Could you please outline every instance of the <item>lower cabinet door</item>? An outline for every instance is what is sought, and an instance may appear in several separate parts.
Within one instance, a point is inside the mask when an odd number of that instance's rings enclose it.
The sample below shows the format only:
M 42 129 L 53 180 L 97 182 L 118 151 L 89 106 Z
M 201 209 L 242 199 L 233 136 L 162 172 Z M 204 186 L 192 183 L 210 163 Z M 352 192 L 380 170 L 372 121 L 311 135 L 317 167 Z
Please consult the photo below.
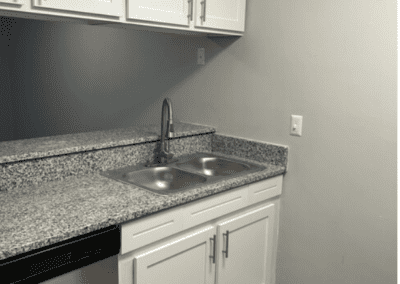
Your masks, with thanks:
M 216 284 L 270 284 L 270 272 L 272 264 L 273 227 L 275 208 L 274 203 L 234 216 L 217 224 L 217 245 L 218 251 L 217 256 Z
M 212 258 L 214 251 L 214 236 L 216 232 L 216 228 L 212 226 L 207 226 L 193 231 L 176 238 L 170 241 L 153 247 L 134 257 L 134 284 L 164 284 L 168 283 L 181 284 L 212 284 L 215 280 L 215 265 Z

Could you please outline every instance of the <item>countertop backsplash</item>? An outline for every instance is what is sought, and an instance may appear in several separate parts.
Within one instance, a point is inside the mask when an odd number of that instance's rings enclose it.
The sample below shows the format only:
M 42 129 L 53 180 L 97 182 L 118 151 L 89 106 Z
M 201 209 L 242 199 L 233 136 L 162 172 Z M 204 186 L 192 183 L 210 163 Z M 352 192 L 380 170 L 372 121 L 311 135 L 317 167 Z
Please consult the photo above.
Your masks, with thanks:
M 61 181 L 70 176 L 85 176 L 85 175 L 141 163 L 145 163 L 154 158 L 160 146 L 159 126 L 150 125 L 142 127 L 134 127 L 100 131 L 12 141 L 0 142 L 0 191 L 6 191 L 38 185 L 52 181 Z M 211 127 L 178 122 L 174 124 L 175 128 L 175 137 L 170 142 L 171 151 L 175 157 L 196 152 L 216 152 L 250 159 L 279 166 L 287 167 L 288 147 L 242 138 L 219 134 L 215 134 L 215 128 Z
M 45 182 L 61 180 L 69 176 L 80 176 L 105 170 L 109 170 L 130 165 L 147 162 L 153 158 L 160 144 L 157 126 L 146 126 L 141 128 L 137 127 L 57 136 L 14 141 L 0 142 L 0 171 L 1 175 L 0 182 L 0 191 L 11 190 L 22 187 L 39 185 Z M 181 155 L 202 151 L 211 152 L 212 133 L 216 130 L 207 126 L 201 126 L 182 123 L 175 123 L 175 138 L 171 139 L 170 144 L 171 151 L 177 158 Z
M 212 151 L 236 156 L 250 159 L 258 161 L 264 163 L 269 163 L 274 165 L 281 166 L 287 168 L 288 158 L 288 146 L 281 145 L 275 144 L 243 138 L 225 135 L 223 134 L 214 134 L 212 141 Z
M 134 126 L 132 127 L 82 133 L 70 134 L 20 140 L 0 142 L 0 164 L 53 156 L 114 147 L 131 145 L 141 143 L 158 141 L 160 139 L 161 125 L 145 125 L 143 126 Z M 201 134 L 214 133 L 216 128 L 174 121 L 175 137 L 183 137 Z

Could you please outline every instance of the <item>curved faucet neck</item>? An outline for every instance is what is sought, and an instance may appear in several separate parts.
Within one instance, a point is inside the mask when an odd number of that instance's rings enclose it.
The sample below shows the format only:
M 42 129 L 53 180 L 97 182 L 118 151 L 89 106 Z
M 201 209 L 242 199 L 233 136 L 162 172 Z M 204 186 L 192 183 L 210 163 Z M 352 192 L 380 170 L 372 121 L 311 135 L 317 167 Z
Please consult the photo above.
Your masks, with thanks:
M 161 130 L 161 147 L 160 151 L 162 155 L 170 153 L 169 152 L 169 141 L 168 139 L 172 137 L 172 133 L 174 132 L 173 126 L 172 111 L 172 103 L 170 99 L 169 98 L 165 98 L 163 102 L 162 109 Z M 165 115 L 166 115 L 165 111 L 167 111 L 167 119 L 165 119 Z M 164 129 L 165 121 L 166 123 L 166 129 Z M 167 141 L 165 141 L 165 138 L 167 138 Z
M 162 110 L 164 114 L 165 108 L 166 107 L 167 107 L 168 113 L 168 121 L 169 119 L 170 123 L 174 123 L 172 121 L 172 103 L 170 99 L 169 98 L 165 98 L 163 102 L 163 110 Z

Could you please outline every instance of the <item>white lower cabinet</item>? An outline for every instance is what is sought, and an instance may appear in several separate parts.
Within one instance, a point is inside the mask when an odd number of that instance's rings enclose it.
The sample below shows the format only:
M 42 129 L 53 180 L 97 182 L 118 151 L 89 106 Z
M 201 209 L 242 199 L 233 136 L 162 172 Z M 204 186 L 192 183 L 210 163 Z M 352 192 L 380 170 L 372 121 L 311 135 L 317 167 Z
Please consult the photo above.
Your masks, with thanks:
M 119 284 L 233 284 L 275 284 L 275 264 L 278 230 L 279 208 L 280 202 L 278 198 L 273 198 L 281 194 L 282 186 L 282 175 L 273 178 L 234 189 L 228 192 L 219 194 L 172 209 L 169 216 L 160 215 L 161 221 L 157 222 L 157 215 L 150 216 L 148 225 L 143 218 L 137 231 L 145 230 L 150 232 L 150 228 L 161 227 L 166 222 L 173 219 L 177 229 L 167 237 L 128 252 L 121 252 L 118 256 L 118 278 Z M 125 242 L 134 242 L 130 235 L 137 235 L 133 228 L 134 221 L 121 225 L 121 247 L 129 248 Z M 209 214 L 218 208 L 222 211 Z M 194 221 L 191 226 L 188 220 Z
M 211 243 L 216 232 L 215 226 L 208 226 L 183 235 L 167 243 L 161 244 L 150 248 L 141 254 L 134 257 L 134 270 L 133 275 L 134 279 L 134 283 L 159 284 L 171 283 L 178 284 L 213 284 L 215 276 L 215 265 L 209 256 L 213 256 L 213 248 L 214 244 Z
M 240 284 L 244 283 L 253 284 L 262 284 L 271 283 L 270 278 L 271 272 L 267 270 L 271 267 L 271 262 L 273 243 L 273 225 L 275 209 L 274 203 L 255 209 L 245 213 L 239 214 L 219 223 L 217 229 L 218 234 L 217 243 L 218 251 L 217 258 L 216 283 L 221 284 Z

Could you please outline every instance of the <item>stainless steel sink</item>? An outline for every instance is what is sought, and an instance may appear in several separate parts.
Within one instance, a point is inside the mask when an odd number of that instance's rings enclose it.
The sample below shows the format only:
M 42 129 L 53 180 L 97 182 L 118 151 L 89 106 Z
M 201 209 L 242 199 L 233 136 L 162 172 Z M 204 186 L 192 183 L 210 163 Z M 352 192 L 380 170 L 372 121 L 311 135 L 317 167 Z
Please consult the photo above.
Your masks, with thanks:
M 146 169 L 145 165 L 139 165 L 129 166 L 118 169 L 105 171 L 100 173 L 103 176 L 122 182 L 135 185 L 139 187 L 144 188 L 155 193 L 166 195 L 194 188 L 200 186 L 223 180 L 228 176 L 235 176 L 244 173 L 252 173 L 264 169 L 264 167 L 250 163 L 244 163 L 238 160 L 225 158 L 211 153 L 197 153 L 188 155 L 181 156 L 178 161 L 165 165 L 166 164 Z
M 231 161 L 226 159 L 214 157 L 193 157 L 187 161 L 181 162 L 176 163 L 177 166 L 181 168 L 190 168 L 196 171 L 198 171 L 207 176 L 226 176 L 245 171 L 250 169 L 250 166 L 246 164 Z
M 179 191 L 200 183 L 206 182 L 207 178 L 197 174 L 170 167 L 158 167 L 154 168 L 150 168 L 134 171 L 108 171 L 108 177 L 124 182 L 133 184 L 145 188 L 154 192 L 166 194 Z

